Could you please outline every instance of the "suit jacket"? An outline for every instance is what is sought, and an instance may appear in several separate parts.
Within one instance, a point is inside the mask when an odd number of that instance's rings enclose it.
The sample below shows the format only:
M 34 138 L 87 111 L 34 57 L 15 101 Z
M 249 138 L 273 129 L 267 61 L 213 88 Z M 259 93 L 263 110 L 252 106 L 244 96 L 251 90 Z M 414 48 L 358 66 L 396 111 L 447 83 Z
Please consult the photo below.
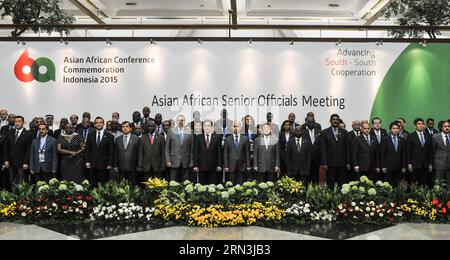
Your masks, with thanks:
M 100 145 L 97 145 L 97 131 L 92 132 L 88 138 L 86 145 L 86 163 L 91 163 L 91 168 L 101 170 L 105 170 L 109 166 L 114 166 L 114 159 L 115 155 L 114 144 L 115 146 L 114 140 L 114 136 L 105 130 Z
M 222 167 L 223 161 L 222 143 L 222 139 L 217 135 L 210 135 L 210 141 L 209 148 L 207 147 L 205 138 L 206 134 L 201 134 L 194 137 L 193 156 L 193 166 L 198 167 L 200 171 L 216 171 L 216 167 Z
M 250 147 L 250 143 L 248 137 L 244 135 L 240 135 L 239 145 L 236 147 L 234 139 L 234 136 L 227 136 L 224 147 L 224 157 L 223 162 L 224 168 L 229 168 L 230 172 L 235 172 L 237 168 L 237 170 L 241 172 L 246 172 L 248 167 L 251 167 Z
M 7 152 L 7 137 L 1 134 L 0 135 L 0 169 L 2 165 L 3 165 L 7 158 L 6 154 Z
M 11 131 L 8 133 L 7 152 L 7 159 L 13 167 L 20 168 L 25 164 L 29 164 L 30 153 L 30 149 L 33 138 L 33 134 L 25 129 L 24 128 L 22 132 L 15 143 L 15 131 Z
M 14 126 L 13 126 L 5 125 L 7 126 L 2 126 L 0 130 L 0 134 L 6 137 L 8 136 L 8 133 L 12 130 L 10 129 L 14 129 Z
M 377 142 L 377 144 L 381 144 L 381 140 L 386 137 L 388 136 L 388 134 L 386 130 L 384 129 L 380 129 L 380 133 L 381 135 L 380 139 L 381 139 L 379 143 L 378 140 L 376 136 L 375 131 L 374 129 L 371 129 L 370 136 L 371 134 L 371 138 L 375 138 L 375 139 Z
M 221 135 L 223 138 L 224 133 L 223 129 L 226 128 L 226 136 L 233 134 L 233 121 L 229 119 L 226 119 L 226 126 L 224 127 L 222 118 L 214 123 L 214 130 L 217 135 Z
M 140 122 L 141 122 L 141 124 L 142 126 L 149 123 L 149 122 L 154 121 L 154 119 L 150 117 L 146 118 L 143 117 Z
M 138 165 L 138 158 L 139 138 L 135 135 L 130 134 L 128 144 L 125 148 L 124 141 L 124 136 L 119 137 L 115 139 L 115 165 L 119 170 L 119 172 L 136 172 Z
M 434 168 L 436 170 L 450 170 L 450 145 L 446 146 L 444 142 L 442 134 L 437 134 L 433 136 L 432 141 L 432 147 L 433 155 L 432 159 Z
M 350 154 L 348 145 L 348 132 L 343 129 L 338 129 L 338 140 L 336 141 L 332 128 L 332 127 L 322 130 L 321 139 L 321 164 L 330 167 L 345 167 L 350 161 Z
M 320 124 L 319 123 L 315 123 L 315 129 L 318 129 L 316 130 L 321 131 L 322 129 Z M 301 128 L 303 129 L 301 130 L 307 130 L 307 125 L 305 124 L 307 123 L 303 124 Z
M 84 133 L 84 128 L 77 129 L 75 132 L 79 134 L 85 143 L 86 141 L 87 143 L 87 139 L 92 132 L 96 131 L 95 128 L 89 127 L 87 132 L 87 136 L 85 138 Z
M 182 143 L 180 141 L 180 137 L 178 132 L 178 128 L 174 128 L 170 130 L 166 140 L 165 149 L 165 155 L 166 163 L 171 163 L 173 168 L 190 168 L 193 160 L 192 156 L 193 152 L 193 142 L 194 137 L 191 133 L 190 128 L 183 128 L 184 137 Z
M 375 136 L 370 136 L 370 144 L 368 144 L 365 135 L 361 135 L 356 137 L 352 145 L 352 161 L 354 167 L 359 166 L 359 171 L 364 172 L 371 170 L 373 171 L 374 169 L 379 167 L 378 156 L 378 143 Z
M 280 162 L 282 166 L 286 166 L 287 168 L 287 148 L 289 143 L 293 142 L 294 138 L 294 134 L 290 132 L 289 139 L 290 140 L 286 140 L 286 136 L 284 132 L 280 132 L 282 133 L 279 133 L 279 137 L 280 153 Z
M 295 137 L 293 142 L 289 142 L 287 150 L 287 155 L 288 175 L 293 176 L 301 175 L 304 176 L 309 176 L 312 157 L 312 146 L 311 142 L 304 138 L 302 138 L 301 143 L 301 148 L 299 152 L 297 145 Z
M 314 163 L 316 165 L 320 165 L 321 161 L 321 155 L 320 151 L 321 141 L 320 142 L 321 134 L 321 130 L 320 130 L 316 128 L 314 130 L 314 134 L 315 138 L 314 143 L 312 141 L 309 133 L 309 129 L 305 130 L 302 137 L 303 138 L 311 143 L 312 147 L 312 152 L 311 150 L 312 156 L 312 163 Z
M 438 130 L 433 128 L 430 133 L 430 129 L 428 127 L 427 129 L 426 127 L 425 132 L 431 135 L 432 136 L 440 131 L 438 131 Z
M 74 130 L 76 131 L 77 130 L 83 129 L 83 125 L 84 124 L 81 123 L 77 124 Z M 93 122 L 90 122 L 90 128 L 94 128 L 95 127 Z
M 398 148 L 396 152 L 394 144 L 390 135 L 383 139 L 380 148 L 380 168 L 385 168 L 389 171 L 401 171 L 403 167 L 406 168 L 406 141 L 402 137 L 398 137 Z
M 45 173 L 50 173 L 58 171 L 58 158 L 57 143 L 56 139 L 48 135 L 45 146 L 44 151 L 45 162 L 43 163 L 39 162 L 40 146 L 40 137 L 33 140 L 30 152 L 30 170 L 35 173 L 39 173 L 41 171 Z
M 280 152 L 279 142 L 277 137 L 271 134 L 268 148 L 267 149 L 264 140 L 264 136 L 257 137 L 255 140 L 254 151 L 254 155 L 253 162 L 254 166 L 258 168 L 258 172 L 274 172 L 276 167 L 280 167 Z
M 146 172 L 150 172 L 152 170 L 155 172 L 162 172 L 165 168 L 165 146 L 164 137 L 160 135 L 156 135 L 156 133 L 155 133 L 153 145 L 152 146 L 151 141 L 150 134 L 143 135 L 140 141 L 139 151 L 138 156 L 138 171 Z
M 407 164 L 411 164 L 415 168 L 424 168 L 431 164 L 432 158 L 431 160 L 432 154 L 431 156 L 432 150 L 431 152 L 432 146 L 431 137 L 424 133 L 425 145 L 422 147 L 418 134 L 415 130 L 413 133 L 409 134 L 406 140 L 407 152 Z

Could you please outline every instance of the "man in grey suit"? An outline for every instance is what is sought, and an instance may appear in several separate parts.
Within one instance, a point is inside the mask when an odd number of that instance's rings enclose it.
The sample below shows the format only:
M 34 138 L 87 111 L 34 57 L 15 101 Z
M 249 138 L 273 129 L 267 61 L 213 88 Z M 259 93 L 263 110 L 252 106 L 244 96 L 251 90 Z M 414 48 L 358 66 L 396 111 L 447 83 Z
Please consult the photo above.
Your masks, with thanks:
M 35 138 L 32 143 L 30 153 L 30 173 L 35 176 L 36 180 L 39 181 L 49 182 L 51 178 L 56 176 L 56 174 L 58 167 L 58 158 L 57 144 L 56 139 L 48 135 L 49 127 L 45 124 L 41 124 L 38 126 L 39 130 L 39 138 Z
M 123 135 L 115 139 L 115 169 L 119 174 L 119 181 L 125 180 L 129 181 L 133 185 L 137 185 L 137 172 L 136 174 L 138 157 L 139 138 L 135 135 L 132 134 L 132 127 L 130 121 L 124 121 L 121 125 Z
M 442 126 L 442 132 L 433 136 L 432 142 L 433 150 L 433 167 L 435 170 L 435 180 L 442 180 L 446 181 L 448 188 L 450 184 L 450 122 L 445 122 Z
M 233 126 L 234 131 L 233 134 L 227 137 L 225 142 L 224 149 L 224 169 L 227 176 L 227 180 L 232 182 L 234 184 L 240 184 L 242 185 L 244 181 L 247 181 L 247 173 L 251 171 L 250 150 L 250 145 L 248 137 L 240 134 L 241 127 L 241 123 L 238 121 L 234 121 Z
M 156 124 L 151 120 L 148 126 L 149 133 L 142 136 L 141 143 L 139 147 L 138 160 L 138 171 L 143 173 L 144 179 L 145 181 L 151 178 L 156 178 L 163 179 L 163 173 L 165 169 L 164 165 L 165 147 L 164 137 L 156 133 L 157 128 Z
M 190 174 L 190 169 L 193 165 L 193 157 L 192 159 L 193 151 L 193 137 L 192 133 L 190 129 L 185 127 L 185 115 L 178 115 L 176 123 L 176 127 L 170 129 L 166 142 L 165 147 L 165 152 L 166 166 L 171 168 L 170 179 L 172 181 L 182 182 L 189 179 L 194 182 L 196 181 L 193 174 Z
M 279 176 L 280 158 L 280 152 L 278 137 L 271 135 L 271 126 L 267 123 L 262 126 L 262 136 L 255 139 L 254 158 L 254 169 L 257 174 L 257 178 L 259 182 L 263 182 L 270 181 L 275 182 Z

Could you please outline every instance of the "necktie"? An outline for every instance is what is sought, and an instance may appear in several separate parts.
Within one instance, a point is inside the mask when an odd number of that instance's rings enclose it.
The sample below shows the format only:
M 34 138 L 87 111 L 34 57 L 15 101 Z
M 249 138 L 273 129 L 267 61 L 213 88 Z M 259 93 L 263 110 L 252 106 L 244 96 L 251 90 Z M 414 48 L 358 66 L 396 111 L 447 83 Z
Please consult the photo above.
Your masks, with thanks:
M 268 149 L 269 143 L 269 138 L 267 137 L 265 137 L 265 143 L 266 149 Z
M 83 138 L 85 141 L 87 138 L 87 129 L 84 129 Z
M 333 128 L 333 130 L 336 142 L 338 141 L 338 130 L 335 128 Z
M 425 144 L 425 142 L 424 137 L 422 132 L 420 132 L 419 136 L 420 134 L 420 141 L 423 148 Z
M 128 143 L 128 135 L 125 135 L 124 138 L 124 148 L 127 149 Z
M 297 148 L 300 153 L 301 147 L 300 138 L 297 138 Z
M 100 146 L 101 140 L 101 133 L 102 132 L 98 131 L 97 142 L 97 146 Z
M 314 130 L 310 130 L 310 138 L 313 145 L 314 145 L 315 141 L 315 137 Z
M 19 132 L 21 131 L 17 130 L 16 133 L 15 137 L 15 141 L 16 143 L 19 137 Z
M 150 136 L 151 145 L 155 144 L 154 143 L 154 136 L 152 133 Z
M 239 145 L 239 142 L 238 135 L 235 135 L 235 145 L 237 149 Z
M 380 133 L 379 129 L 377 132 L 376 130 L 376 135 L 378 143 L 382 142 L 381 141 Z
M 370 140 L 368 134 L 366 137 L 366 141 L 369 146 L 370 146 Z
M 446 146 L 447 148 L 450 144 L 450 139 L 448 133 L 445 137 L 446 141 Z
M 183 144 L 183 143 L 184 135 L 183 137 L 184 134 L 182 129 L 179 129 L 179 133 L 180 143 Z
M 208 133 L 207 136 L 206 143 L 207 149 L 209 149 L 210 143 L 210 136 Z
M 398 141 L 397 136 L 393 136 L 394 146 L 396 153 L 398 150 Z

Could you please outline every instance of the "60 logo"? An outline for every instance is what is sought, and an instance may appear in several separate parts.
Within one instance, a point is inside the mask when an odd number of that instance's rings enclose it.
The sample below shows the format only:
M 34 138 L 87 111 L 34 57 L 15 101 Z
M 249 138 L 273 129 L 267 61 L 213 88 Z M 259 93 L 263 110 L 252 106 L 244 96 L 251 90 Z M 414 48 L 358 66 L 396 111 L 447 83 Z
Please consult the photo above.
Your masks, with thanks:
M 26 83 L 31 82 L 34 80 L 43 83 L 51 81 L 55 81 L 55 67 L 54 63 L 50 59 L 43 57 L 39 58 L 35 60 L 29 57 L 28 49 L 27 51 L 26 49 L 16 63 L 14 68 L 14 72 L 17 79 L 21 81 Z

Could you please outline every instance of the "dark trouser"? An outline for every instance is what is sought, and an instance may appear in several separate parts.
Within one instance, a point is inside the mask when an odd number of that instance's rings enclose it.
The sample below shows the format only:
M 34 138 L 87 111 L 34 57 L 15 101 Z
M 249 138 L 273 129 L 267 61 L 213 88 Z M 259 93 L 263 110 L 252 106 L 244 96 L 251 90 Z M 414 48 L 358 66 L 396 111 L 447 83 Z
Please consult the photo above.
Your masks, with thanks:
M 438 181 L 444 181 L 447 185 L 447 189 L 450 190 L 450 171 L 449 169 L 447 170 L 435 170 L 435 180 Z
M 137 176 L 135 171 L 119 171 L 119 182 L 124 181 L 122 180 L 127 180 L 131 185 L 136 186 L 137 184 Z
M 9 170 L 9 178 L 12 190 L 15 190 L 17 186 L 20 182 L 24 182 L 29 183 L 29 176 L 27 172 L 22 169 L 20 169 L 15 167 L 11 167 Z
M 403 178 L 403 174 L 401 170 L 388 170 L 386 176 L 386 180 L 384 181 L 388 181 L 393 187 L 398 187 Z
M 426 186 L 430 185 L 431 181 L 432 174 L 428 172 L 428 169 L 422 168 L 414 168 L 412 173 L 408 172 L 406 175 L 406 182 L 407 180 L 408 184 L 417 183 L 421 185 Z
M 228 172 L 227 175 L 226 181 L 230 181 L 231 182 L 235 185 L 239 184 L 242 185 L 246 180 L 247 182 L 247 173 L 245 172 L 240 171 L 237 167 L 234 172 Z
M 91 183 L 92 183 L 94 187 L 96 187 L 101 183 L 103 184 L 108 182 L 110 178 L 110 170 L 102 169 L 97 169 L 93 168 L 91 172 Z
M 326 174 L 327 184 L 330 189 L 333 189 L 335 184 L 337 184 L 341 187 L 344 183 L 346 172 L 346 168 L 344 167 L 328 167 L 328 170 Z
M 315 184 L 318 184 L 319 182 L 319 181 L 320 173 L 319 175 L 320 170 L 320 166 L 319 164 L 311 163 L 310 168 L 310 181 Z
M 266 182 L 270 181 L 272 182 L 276 182 L 277 178 L 277 173 L 273 172 L 257 172 L 257 181 L 260 182 Z
M 35 174 L 36 181 L 42 181 L 48 183 L 52 177 L 52 173 L 43 172 L 42 169 L 40 172 L 36 173 Z
M 215 184 L 215 185 L 221 182 L 221 178 L 222 172 L 212 171 L 200 171 L 199 174 L 199 180 L 200 184 L 204 185 Z
M 11 191 L 11 187 L 9 177 L 9 171 L 5 169 L 4 171 L 0 171 L 0 191 L 3 190 Z
M 190 179 L 190 169 L 188 168 L 183 168 L 179 167 L 181 168 L 171 168 L 170 173 L 170 181 L 183 182 L 187 180 L 193 179 L 193 177 L 192 175 Z

